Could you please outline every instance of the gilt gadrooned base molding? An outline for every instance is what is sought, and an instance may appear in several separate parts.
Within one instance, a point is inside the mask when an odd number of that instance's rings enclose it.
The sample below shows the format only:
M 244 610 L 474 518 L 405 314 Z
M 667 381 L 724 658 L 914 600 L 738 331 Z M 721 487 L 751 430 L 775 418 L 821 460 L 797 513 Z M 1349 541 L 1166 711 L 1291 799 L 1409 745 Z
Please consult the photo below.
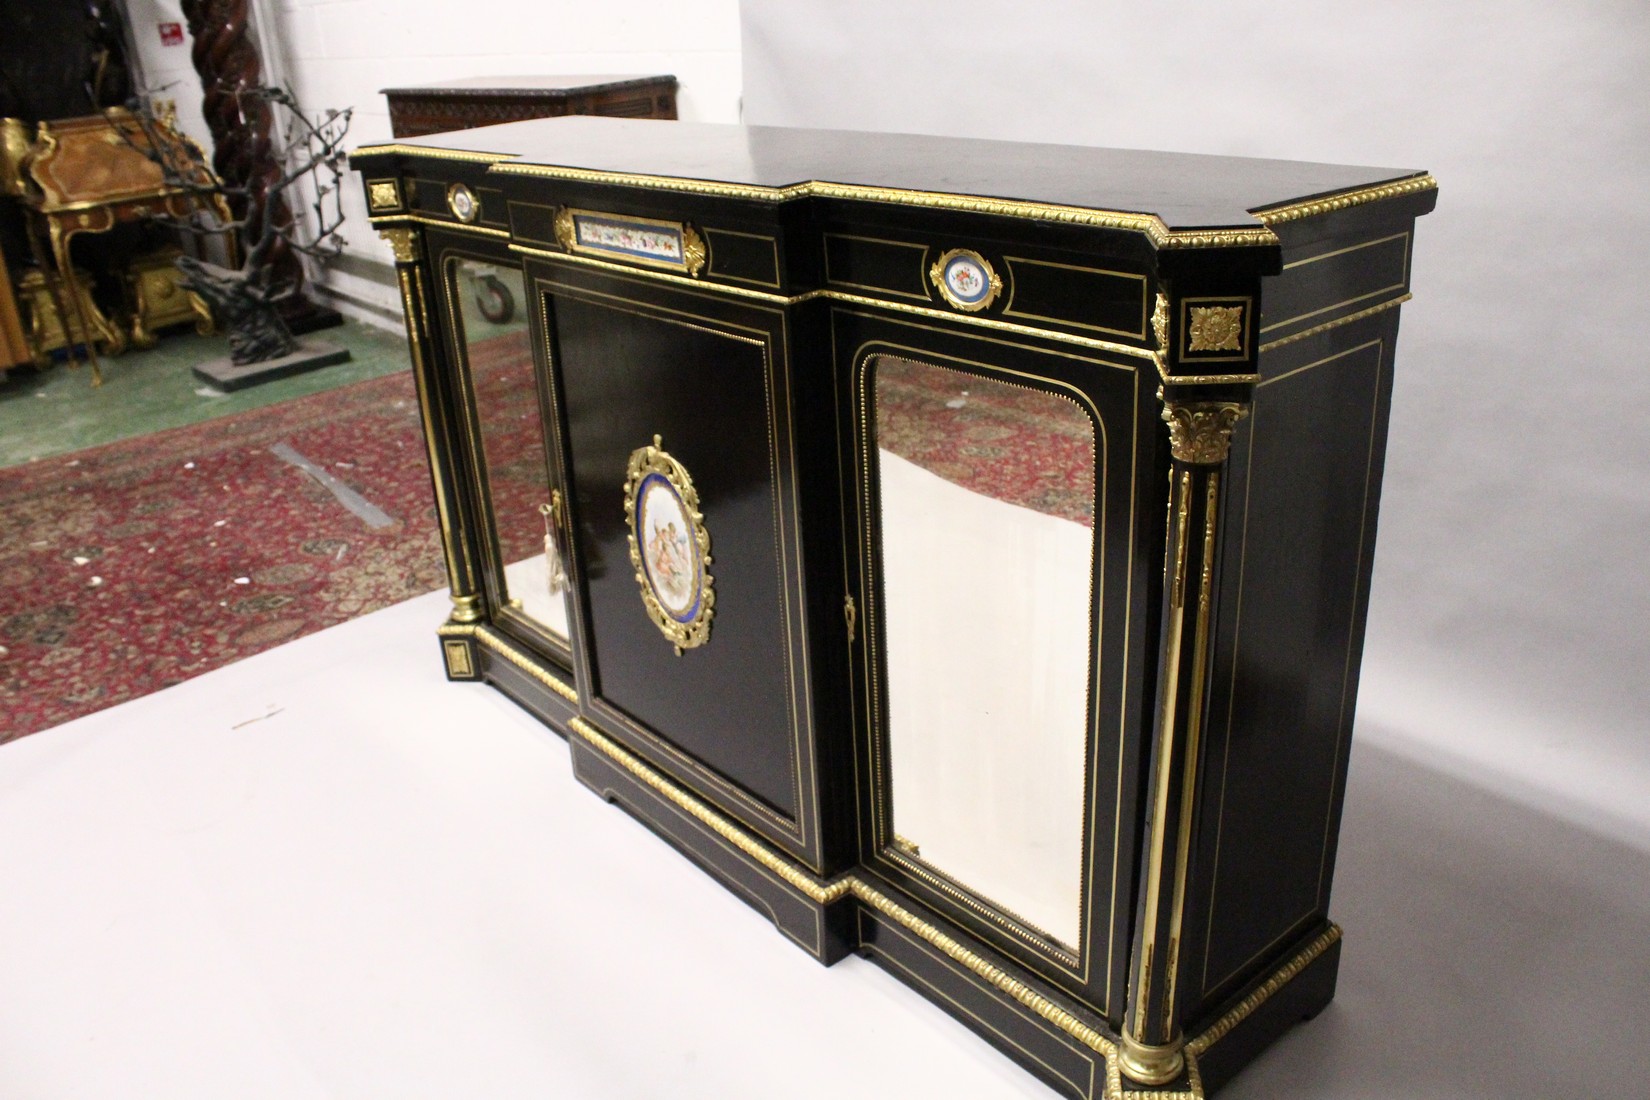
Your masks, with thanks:
M 927 918 L 894 897 L 891 890 L 855 876 L 826 881 L 780 855 L 695 796 L 670 781 L 587 722 L 574 717 L 565 732 L 604 757 L 655 795 L 690 816 L 718 839 L 734 846 L 786 887 L 824 907 L 849 899 L 890 919 L 951 959 L 985 988 L 1010 997 L 1096 1054 L 1104 1073 L 1093 1100 L 1204 1100 L 1205 1092 L 1197 1060 L 1265 1010 L 1266 1006 L 1340 941 L 1341 929 L 1331 924 L 1299 948 L 1281 968 L 1256 982 L 1252 990 L 1188 1043 L 1173 1048 L 1169 1059 L 1132 1063 L 1139 1048 L 1106 1028 L 1103 1021 L 1087 1020 L 1042 994 L 1028 981 L 1015 976 L 1010 965 L 991 960 L 966 946 L 960 935 Z M 1156 1082 L 1139 1082 L 1126 1089 L 1122 1080 L 1131 1064 L 1157 1076 Z M 1156 1072 L 1166 1060 L 1172 1072 Z M 1168 1087 L 1140 1088 L 1141 1083 Z M 1148 1060 L 1160 1052 L 1147 1050 Z M 635 808 L 620 798 L 627 809 Z

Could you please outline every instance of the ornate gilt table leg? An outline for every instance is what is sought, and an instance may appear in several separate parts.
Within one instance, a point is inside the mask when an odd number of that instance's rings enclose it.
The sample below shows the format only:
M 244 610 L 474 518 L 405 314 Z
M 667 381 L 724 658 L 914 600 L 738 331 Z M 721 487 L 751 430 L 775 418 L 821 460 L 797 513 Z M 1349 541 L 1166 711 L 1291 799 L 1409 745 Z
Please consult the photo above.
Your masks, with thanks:
M 1244 401 L 1182 398 L 1179 388 L 1167 396 L 1158 391 L 1171 438 L 1160 670 L 1148 785 L 1144 866 L 1127 1008 L 1118 1056 L 1123 1073 L 1141 1084 L 1158 1085 L 1173 1081 L 1185 1070 L 1184 1040 L 1178 1014 L 1177 980 L 1206 699 L 1212 597 L 1218 542 L 1221 481 L 1234 427 L 1249 409 Z M 1233 386 L 1219 386 L 1216 392 L 1231 397 Z M 1248 386 L 1237 386 L 1236 392 L 1246 397 Z
M 73 358 L 76 334 L 80 337 L 92 372 L 93 386 L 102 386 L 101 368 L 96 348 L 97 339 L 102 339 L 111 353 L 117 354 L 125 349 L 125 334 L 109 322 L 89 296 L 89 289 L 82 286 L 74 277 L 69 245 L 74 230 L 65 228 L 55 216 L 47 215 L 52 258 L 65 302 L 60 307 L 64 328 L 68 337 L 69 355 Z
M 477 671 L 469 629 L 484 618 L 483 599 L 479 591 L 478 572 L 471 542 L 463 533 L 455 457 L 437 425 L 451 421 L 445 393 L 432 353 L 431 324 L 428 314 L 428 272 L 423 262 L 415 229 L 389 226 L 378 230 L 394 251 L 415 380 L 423 420 L 453 607 L 449 628 L 443 629 L 443 650 L 452 679 L 474 679 Z

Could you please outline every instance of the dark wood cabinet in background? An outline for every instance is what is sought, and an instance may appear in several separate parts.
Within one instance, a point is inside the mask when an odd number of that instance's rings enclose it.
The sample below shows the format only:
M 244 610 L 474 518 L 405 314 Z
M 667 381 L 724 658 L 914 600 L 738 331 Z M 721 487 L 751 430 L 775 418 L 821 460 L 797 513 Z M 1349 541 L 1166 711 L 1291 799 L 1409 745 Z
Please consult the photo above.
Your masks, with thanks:
M 1413 222 L 1433 207 L 1436 184 L 1425 172 L 902 136 L 562 118 L 358 150 L 374 224 L 394 246 L 443 526 L 455 612 L 438 630 L 450 677 L 491 681 L 568 738 L 577 776 L 672 841 L 824 963 L 858 951 L 910 984 L 1067 1096 L 1201 1097 L 1333 996 L 1341 936 L 1328 911 L 1372 564 L 1399 309 L 1408 295 Z M 487 305 L 506 294 L 525 306 L 513 323 Z
M 382 89 L 388 101 L 393 136 L 398 139 L 530 119 L 572 115 L 597 115 L 613 117 L 675 119 L 677 82 L 673 75 L 585 75 L 581 76 L 495 76 L 457 79 L 424 86 Z

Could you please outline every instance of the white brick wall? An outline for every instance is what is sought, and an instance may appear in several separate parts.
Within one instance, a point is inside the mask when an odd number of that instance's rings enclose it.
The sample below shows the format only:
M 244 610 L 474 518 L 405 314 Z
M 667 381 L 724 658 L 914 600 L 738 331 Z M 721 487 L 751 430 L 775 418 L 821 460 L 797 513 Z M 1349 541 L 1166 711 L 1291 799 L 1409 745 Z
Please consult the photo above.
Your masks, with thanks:
M 580 0 L 252 0 L 271 40 L 264 47 L 266 77 L 284 78 L 309 110 L 354 107 L 349 148 L 389 139 L 390 129 L 382 88 L 485 75 L 612 73 L 674 73 L 681 83 L 677 109 L 684 120 L 738 121 L 740 86 L 740 32 L 737 0 Z M 338 308 L 365 321 L 400 327 L 400 313 L 388 248 L 368 226 L 358 178 L 351 174 L 345 185 L 349 263 L 320 273 L 316 281 Z M 146 83 L 153 89 L 171 83 L 167 94 L 178 101 L 181 124 L 203 142 L 210 141 L 201 116 L 199 83 L 191 66 L 189 45 L 162 47 L 157 24 L 183 21 L 177 0 L 128 0 L 127 6 Z

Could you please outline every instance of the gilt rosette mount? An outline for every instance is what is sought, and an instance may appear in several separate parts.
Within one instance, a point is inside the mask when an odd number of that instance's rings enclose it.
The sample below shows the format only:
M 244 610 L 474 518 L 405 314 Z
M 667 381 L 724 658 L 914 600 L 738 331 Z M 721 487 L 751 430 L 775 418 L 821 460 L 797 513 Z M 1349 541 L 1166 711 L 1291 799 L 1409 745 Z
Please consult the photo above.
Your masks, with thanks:
M 708 643 L 714 610 L 713 578 L 710 574 L 710 537 L 699 508 L 699 498 L 686 467 L 662 448 L 662 438 L 655 434 L 652 444 L 634 450 L 629 458 L 624 500 L 630 558 L 645 610 L 678 654 Z

